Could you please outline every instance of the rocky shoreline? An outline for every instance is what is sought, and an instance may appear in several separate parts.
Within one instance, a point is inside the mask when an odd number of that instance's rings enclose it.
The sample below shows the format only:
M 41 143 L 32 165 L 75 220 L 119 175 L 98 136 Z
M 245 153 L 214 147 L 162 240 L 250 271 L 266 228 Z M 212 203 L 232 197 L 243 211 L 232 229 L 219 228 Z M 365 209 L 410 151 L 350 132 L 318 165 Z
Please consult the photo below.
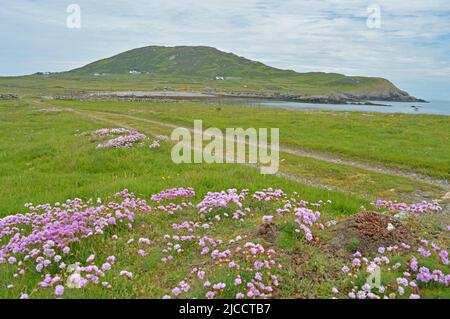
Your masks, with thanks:
M 412 102 L 427 103 L 427 101 L 413 97 L 407 94 L 398 94 L 400 93 L 390 91 L 386 94 L 382 94 L 378 95 L 374 94 L 370 95 L 366 94 L 344 93 L 334 94 L 326 96 L 309 96 L 296 94 L 276 93 L 244 93 L 234 92 L 221 94 L 223 95 L 221 96 L 258 99 L 268 99 L 317 104 L 355 104 L 374 105 L 387 106 L 384 104 L 374 103 L 369 101 L 403 102 Z
M 14 100 L 19 98 L 18 95 L 14 94 L 0 94 L 0 100 Z
M 187 92 L 165 91 L 116 91 L 114 92 L 82 92 L 74 94 L 62 96 L 47 96 L 42 98 L 48 99 L 63 100 L 100 100 L 113 99 L 142 102 L 149 101 L 157 101 L 168 102 L 188 100 L 189 101 L 202 100 L 230 99 L 271 100 L 317 104 L 344 104 L 361 105 L 384 106 L 390 106 L 389 104 L 379 103 L 380 101 L 391 102 L 427 102 L 408 95 L 393 94 L 389 95 L 371 95 L 339 94 L 335 94 L 327 96 L 311 96 L 283 93 L 251 92 L 227 92 L 223 93 L 209 92 Z

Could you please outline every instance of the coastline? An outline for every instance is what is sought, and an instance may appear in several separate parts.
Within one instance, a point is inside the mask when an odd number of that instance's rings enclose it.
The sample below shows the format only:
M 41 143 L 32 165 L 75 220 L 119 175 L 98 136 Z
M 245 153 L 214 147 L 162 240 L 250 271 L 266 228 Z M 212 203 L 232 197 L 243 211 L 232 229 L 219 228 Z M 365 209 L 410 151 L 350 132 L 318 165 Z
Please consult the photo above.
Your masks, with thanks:
M 294 102 L 312 104 L 327 104 L 350 105 L 387 106 L 391 106 L 390 104 L 380 103 L 378 102 L 411 102 L 428 103 L 430 102 L 412 97 L 409 99 L 388 98 L 380 96 L 373 96 L 367 99 L 359 98 L 361 99 L 338 96 L 305 96 L 292 94 L 274 93 L 253 93 L 231 92 L 219 93 L 205 92 L 165 91 L 98 91 L 100 92 L 78 93 L 68 95 L 46 96 L 45 99 L 66 100 L 92 100 L 115 99 L 134 101 L 147 101 L 151 100 L 174 101 L 181 101 L 186 100 L 190 101 L 201 100 L 219 99 L 254 100 L 268 100 L 284 102 Z

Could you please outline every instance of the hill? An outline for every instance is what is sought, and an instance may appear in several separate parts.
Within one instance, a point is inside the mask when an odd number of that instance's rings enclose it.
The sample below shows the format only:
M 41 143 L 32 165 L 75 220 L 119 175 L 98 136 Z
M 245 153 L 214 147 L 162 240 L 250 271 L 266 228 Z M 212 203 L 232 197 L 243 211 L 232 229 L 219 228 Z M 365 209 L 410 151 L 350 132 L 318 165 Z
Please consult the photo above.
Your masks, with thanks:
M 96 61 L 81 68 L 70 71 L 71 74 L 84 75 L 88 75 L 97 73 L 110 74 L 128 74 L 132 71 L 162 76 L 179 76 L 209 78 L 213 78 L 217 76 L 230 77 L 256 77 L 279 76 L 289 76 L 295 74 L 295 72 L 276 69 L 255 61 L 240 57 L 232 53 L 226 53 L 211 47 L 197 46 L 164 47 L 158 46 L 149 46 L 142 48 L 134 49 L 103 60 Z
M 124 52 L 115 56 L 97 61 L 63 74 L 72 76 L 115 75 L 147 75 L 153 77 L 174 77 L 192 80 L 227 80 L 244 81 L 248 84 L 259 83 L 257 95 L 262 93 L 266 98 L 273 93 L 282 94 L 281 98 L 302 99 L 306 101 L 329 102 L 364 100 L 410 101 L 418 101 L 406 92 L 402 91 L 389 81 L 382 78 L 347 76 L 341 74 L 316 72 L 308 73 L 300 73 L 290 70 L 279 69 L 210 47 L 202 46 L 181 46 L 173 47 L 149 46 Z M 224 85 L 231 93 L 246 96 L 248 90 L 237 89 L 231 85 Z M 251 96 L 255 96 L 254 89 Z

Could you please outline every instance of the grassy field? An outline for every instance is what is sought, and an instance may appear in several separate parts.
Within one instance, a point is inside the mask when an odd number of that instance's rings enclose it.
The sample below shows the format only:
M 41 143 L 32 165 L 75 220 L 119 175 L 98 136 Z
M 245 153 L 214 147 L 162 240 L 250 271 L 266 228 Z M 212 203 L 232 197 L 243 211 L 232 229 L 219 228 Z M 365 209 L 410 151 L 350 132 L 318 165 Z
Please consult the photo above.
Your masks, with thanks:
M 353 288 L 360 292 L 368 275 L 364 266 L 351 266 L 357 242 L 347 245 L 343 251 L 335 251 L 327 244 L 335 235 L 333 227 L 321 226 L 333 221 L 340 222 L 364 209 L 372 210 L 370 202 L 378 198 L 409 199 L 418 194 L 434 198 L 441 197 L 446 191 L 428 183 L 309 158 L 282 153 L 281 172 L 291 177 L 261 175 L 257 169 L 242 165 L 194 164 L 175 165 L 170 158 L 170 143 L 163 143 L 161 148 L 135 147 L 128 149 L 96 149 L 97 140 L 82 134 L 104 127 L 130 126 L 150 136 L 170 133 L 171 129 L 145 120 L 155 120 L 171 124 L 191 126 L 193 119 L 203 119 L 205 126 L 236 127 L 256 127 L 281 127 L 281 143 L 286 146 L 308 149 L 425 174 L 448 180 L 450 151 L 448 118 L 438 116 L 383 115 L 345 112 L 310 112 L 193 104 L 189 103 L 132 103 L 116 102 L 42 101 L 27 99 L 14 101 L 0 101 L 0 217 L 28 211 L 23 204 L 62 203 L 70 198 L 95 199 L 88 207 L 100 207 L 94 202 L 99 196 L 103 203 L 120 201 L 111 196 L 126 188 L 153 206 L 153 212 L 131 209 L 136 214 L 133 228 L 129 228 L 126 221 L 111 225 L 98 233 L 71 244 L 69 254 L 62 253 L 61 248 L 53 248 L 65 264 L 96 265 L 101 268 L 109 256 L 115 255 L 116 261 L 111 270 L 93 274 L 101 282 L 97 285 L 93 276 L 83 289 L 66 289 L 62 298 L 160 298 L 166 295 L 177 297 L 173 289 L 184 285 L 179 282 L 184 280 L 191 287 L 177 296 L 183 298 L 204 298 L 208 292 L 214 291 L 217 298 L 232 298 L 245 290 L 233 281 L 240 275 L 244 283 L 252 282 L 252 278 L 262 276 L 261 282 L 271 287 L 270 296 L 276 298 L 348 298 Z M 175 203 L 192 201 L 196 205 L 210 192 L 216 192 L 230 188 L 249 189 L 250 193 L 270 187 L 283 189 L 287 193 L 320 206 L 307 205 L 308 210 L 321 212 L 320 220 L 310 226 L 314 239 L 308 242 L 303 231 L 296 232 L 298 225 L 294 211 L 277 215 L 276 210 L 288 203 L 294 203 L 289 195 L 278 200 L 256 200 L 248 196 L 241 202 L 248 210 L 246 217 L 235 221 L 231 217 L 239 208 L 232 203 L 202 216 L 195 207 L 186 207 L 171 215 L 156 206 L 168 205 L 170 201 L 155 203 L 149 201 L 150 195 L 172 187 L 194 187 L 197 196 L 187 199 L 174 199 Z M 32 298 L 54 298 L 56 285 L 63 284 L 72 273 L 61 267 L 47 247 L 37 254 L 53 262 L 37 273 L 34 260 L 0 263 L 0 298 L 19 298 L 23 293 Z M 405 298 L 418 294 L 423 298 L 450 298 L 448 287 L 441 283 L 417 281 L 418 288 L 404 287 L 401 294 L 397 281 L 409 267 L 412 255 L 418 259 L 419 265 L 448 274 L 449 268 L 429 245 L 420 244 L 432 254 L 428 258 L 416 253 L 416 242 L 411 250 L 396 250 L 386 254 L 391 262 L 382 266 L 381 283 L 387 291 L 376 295 Z M 444 248 L 448 246 L 448 232 L 442 219 L 430 213 L 411 217 L 404 222 L 416 231 L 417 238 L 425 238 Z M 223 241 L 215 246 L 221 253 L 229 248 L 233 255 L 220 259 L 202 253 L 197 241 L 204 236 Z M 275 238 L 268 238 L 259 232 L 267 215 L 273 216 L 277 231 Z M 237 247 L 244 248 L 246 242 L 260 244 L 266 249 L 263 255 L 234 253 Z M 210 225 L 189 230 L 172 227 L 187 221 Z M 252 262 L 274 260 L 274 265 L 257 273 Z M 62 278 L 49 288 L 41 287 L 45 274 Z M 6 227 L 0 226 L 0 244 L 5 245 L 9 240 Z M 215 290 L 204 286 L 206 279 L 213 284 L 225 283 L 227 288 Z M 179 240 L 172 236 L 194 236 L 193 240 Z M 173 261 L 161 262 L 169 253 L 175 256 Z M 274 285 L 272 276 L 280 276 L 280 285 Z M 181 245 L 181 251 L 166 250 L 177 244 Z M 131 280 L 122 274 L 122 270 L 133 273 Z M 341 270 L 344 265 L 350 266 L 350 275 Z M 139 238 L 149 239 L 149 243 L 139 242 Z M 230 266 L 230 262 L 240 265 L 240 269 Z M 206 273 L 204 278 L 197 274 L 199 270 Z M 266 255 L 270 248 L 275 250 L 274 254 Z M 365 257 L 372 260 L 379 253 Z M 94 253 L 95 260 L 86 261 Z M 107 208 L 104 213 L 114 214 Z
M 2 137 L 0 149 L 0 170 L 2 188 L 0 192 L 0 212 L 11 214 L 18 211 L 28 202 L 36 203 L 62 201 L 67 198 L 80 197 L 102 197 L 112 194 L 125 188 L 147 197 L 151 194 L 170 187 L 195 187 L 199 193 L 205 193 L 210 190 L 220 190 L 230 188 L 243 188 L 248 187 L 254 190 L 269 187 L 282 187 L 292 191 L 305 187 L 305 192 L 317 199 L 325 194 L 333 194 L 352 204 L 353 209 L 361 203 L 356 197 L 337 192 L 326 192 L 271 176 L 261 176 L 258 170 L 233 164 L 219 165 L 201 165 L 197 164 L 177 165 L 171 161 L 169 145 L 162 151 L 156 151 L 146 148 L 110 151 L 99 151 L 95 149 L 96 144 L 86 137 L 79 136 L 80 133 L 91 131 L 107 126 L 106 122 L 98 122 L 86 119 L 79 115 L 68 112 L 46 112 L 38 108 L 34 108 L 23 102 L 1 102 L 2 111 L 0 116 Z M 135 125 L 137 129 L 143 129 L 149 136 L 167 133 L 167 128 L 146 125 L 142 126 Z M 202 175 L 198 176 L 198 171 L 201 166 Z
M 259 127 L 280 127 L 280 141 L 282 145 L 341 155 L 348 158 L 356 158 L 361 160 L 381 162 L 385 165 L 402 168 L 448 180 L 450 176 L 450 129 L 447 116 L 395 114 L 383 114 L 352 112 L 314 111 L 298 111 L 253 107 L 202 105 L 190 103 L 132 103 L 101 101 L 91 102 L 55 101 L 50 103 L 57 107 L 71 107 L 84 110 L 113 112 L 121 114 L 136 114 L 140 117 L 159 120 L 190 127 L 195 119 L 202 119 L 205 127 L 217 127 L 223 129 L 230 127 L 253 127 L 256 119 Z
M 285 93 L 314 96 L 326 96 L 340 92 L 357 92 L 362 94 L 392 89 L 397 90 L 392 84 L 381 78 L 346 77 L 338 74 L 314 73 L 307 73 L 301 76 L 287 76 L 269 78 L 256 78 L 237 80 L 217 81 L 210 78 L 200 77 L 191 77 L 172 75 L 161 75 L 155 76 L 142 74 L 134 76 L 124 75 L 117 75 L 103 76 L 62 74 L 43 76 L 36 75 L 16 77 L 0 77 L 0 93 L 13 93 L 25 96 L 32 96 L 50 94 L 77 94 L 81 92 L 136 90 L 147 91 L 158 90 L 181 91 L 190 90 L 194 91 L 213 92 Z

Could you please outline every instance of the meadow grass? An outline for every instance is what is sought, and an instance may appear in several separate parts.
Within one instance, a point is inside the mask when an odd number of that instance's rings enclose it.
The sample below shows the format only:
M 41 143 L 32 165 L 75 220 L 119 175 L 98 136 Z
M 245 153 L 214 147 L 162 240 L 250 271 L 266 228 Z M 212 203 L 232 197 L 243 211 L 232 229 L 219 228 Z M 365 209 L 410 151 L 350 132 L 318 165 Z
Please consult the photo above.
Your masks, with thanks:
M 105 111 L 126 114 L 138 114 L 139 117 L 164 121 L 169 123 L 192 127 L 194 119 L 202 119 L 204 127 L 217 127 L 223 129 L 230 127 L 256 127 L 276 127 L 280 128 L 280 141 L 282 145 L 333 154 L 337 154 L 345 158 L 382 163 L 383 165 L 412 171 L 448 180 L 450 176 L 450 128 L 448 116 L 368 113 L 356 112 L 312 111 L 263 108 L 251 106 L 247 107 L 226 105 L 209 105 L 194 103 L 140 103 L 101 101 L 90 102 L 70 101 L 53 101 L 49 104 L 61 107 L 68 107 L 86 110 Z
M 0 93 L 14 93 L 24 96 L 48 94 L 68 94 L 91 91 L 115 91 L 138 90 L 148 91 L 157 90 L 218 92 L 285 93 L 304 95 L 314 95 L 321 96 L 338 92 L 358 92 L 362 93 L 386 89 L 392 89 L 392 85 L 381 78 L 371 78 L 355 77 L 349 79 L 337 74 L 313 73 L 307 73 L 300 76 L 271 76 L 248 78 L 237 80 L 217 81 L 209 77 L 162 75 L 156 76 L 143 74 L 134 76 L 127 75 L 116 75 L 104 76 L 57 74 L 42 76 L 36 75 L 9 77 L 0 77 Z
M 172 187 L 195 187 L 199 194 L 204 194 L 209 191 L 231 188 L 249 188 L 253 190 L 269 187 L 278 187 L 291 191 L 299 191 L 312 198 L 327 197 L 340 197 L 343 203 L 347 202 L 353 209 L 363 202 L 356 196 L 348 195 L 338 191 L 326 191 L 273 176 L 262 176 L 257 169 L 233 164 L 189 164 L 177 165 L 172 162 L 170 155 L 170 146 L 165 144 L 161 150 L 152 150 L 147 147 L 111 150 L 97 150 L 95 141 L 79 134 L 105 127 L 105 123 L 94 122 L 69 112 L 46 112 L 22 102 L 2 102 L 0 115 L 2 139 L 0 145 L 0 176 L 2 188 L 0 190 L 0 211 L 2 215 L 18 212 L 26 202 L 38 203 L 62 201 L 68 198 L 80 197 L 84 198 L 108 196 L 125 188 L 147 197 L 151 194 Z M 144 132 L 157 135 L 165 132 L 160 129 L 146 128 Z
M 422 196 L 426 196 L 430 198 L 440 198 L 444 191 L 438 187 L 419 181 L 366 170 L 352 167 L 351 166 L 298 156 L 281 152 L 280 157 L 280 172 L 284 174 L 288 174 L 291 178 L 303 183 L 311 184 L 318 187 L 339 189 L 371 200 L 375 200 L 379 198 L 384 198 L 392 200 L 405 200 L 412 201 L 419 200 Z M 100 121 L 108 121 L 112 124 L 119 122 L 126 125 L 148 134 L 163 134 L 170 135 L 172 128 L 145 121 L 147 118 L 140 113 L 133 109 L 125 114 L 134 114 L 133 118 L 117 116 L 117 114 L 105 113 L 83 113 L 79 115 Z M 167 119 L 165 122 L 169 123 Z

